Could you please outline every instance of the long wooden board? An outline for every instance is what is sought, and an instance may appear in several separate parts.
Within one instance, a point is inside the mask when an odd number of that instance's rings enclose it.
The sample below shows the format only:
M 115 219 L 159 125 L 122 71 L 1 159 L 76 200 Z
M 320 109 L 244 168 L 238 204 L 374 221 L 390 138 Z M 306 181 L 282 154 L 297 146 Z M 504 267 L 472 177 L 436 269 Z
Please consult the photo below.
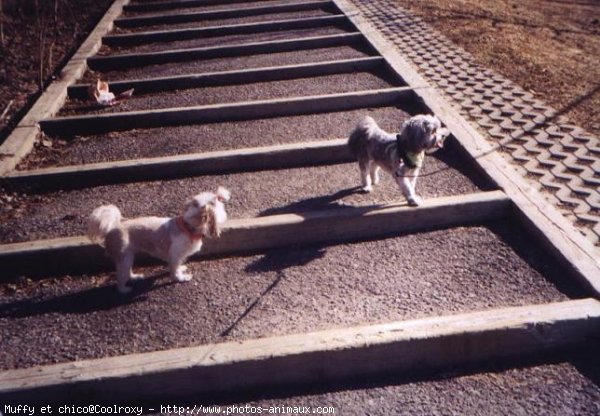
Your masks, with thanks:
M 212 87 L 219 86 L 292 79 L 365 71 L 371 71 L 385 67 L 385 60 L 381 57 L 366 57 L 360 58 L 290 65 L 201 73 L 177 76 L 127 80 L 111 80 L 110 85 L 111 92 L 119 93 L 133 88 L 136 95 L 145 93 L 187 89 L 202 87 Z M 89 84 L 76 84 L 68 88 L 69 97 L 77 99 L 89 99 Z
M 521 358 L 557 351 L 584 343 L 587 338 L 600 335 L 600 302 L 593 298 L 548 304 L 515 307 L 325 331 L 192 347 L 6 371 L 0 373 L 0 399 L 4 403 L 52 404 L 57 403 L 109 404 L 142 402 L 163 403 L 169 399 L 194 396 L 198 400 L 204 400 L 216 393 L 249 391 L 301 384 L 329 383 L 362 377 L 407 373 L 416 377 L 447 369 L 491 363 L 497 364 L 516 357 Z
M 399 233 L 484 222 L 506 217 L 511 211 L 511 202 L 500 190 L 456 196 L 430 199 L 418 208 L 408 207 L 404 202 L 388 205 L 344 207 L 319 211 L 311 211 L 295 214 L 286 214 L 243 219 L 231 219 L 225 225 L 220 238 L 206 241 L 199 256 L 238 254 L 291 246 L 355 241 L 391 236 Z M 0 245 L 0 280 L 22 275 L 33 276 L 44 276 L 67 273 L 89 273 L 100 270 L 110 270 L 114 267 L 103 254 L 103 250 L 98 246 L 92 244 L 84 236 Z
M 339 111 L 345 111 L 362 108 L 390 106 L 411 106 L 414 102 L 414 93 L 411 87 L 397 87 L 383 89 L 333 94 L 273 99 L 164 109 L 63 117 L 39 121 L 41 128 L 47 135 L 85 135 L 139 128 L 146 128 L 234 121 Z
M 124 9 L 124 11 L 131 12 L 140 12 L 163 11 L 184 8 L 207 6 L 217 6 L 234 4 L 247 2 L 249 0 L 176 0 L 174 1 L 161 1 L 139 2 L 127 5 Z M 265 2 L 274 0 L 261 0 Z
M 263 33 L 263 32 L 317 28 L 331 26 L 345 28 L 343 27 L 351 28 L 351 26 L 346 18 L 342 13 L 336 15 L 294 19 L 276 20 L 271 21 L 226 25 L 212 26 L 208 27 L 153 31 L 108 35 L 103 37 L 103 43 L 112 47 L 117 47 L 137 45 L 150 43 L 169 42 L 183 40 L 232 35 Z
M 30 193 L 72 189 L 118 183 L 126 183 L 147 180 L 156 180 L 214 174 L 221 174 L 259 170 L 284 169 L 307 166 L 328 165 L 353 161 L 353 157 L 346 146 L 347 139 L 330 140 L 271 146 L 189 154 L 171 156 L 58 167 L 24 171 L 13 171 L 3 177 L 4 183 L 16 189 Z
M 362 41 L 362 35 L 358 32 L 350 32 L 348 33 L 277 40 L 226 45 L 148 52 L 131 53 L 89 57 L 87 61 L 89 68 L 96 71 L 121 70 L 128 68 L 185 61 L 265 54 L 306 50 L 338 46 L 356 46 Z
M 201 11 L 200 12 L 176 13 L 169 14 L 159 13 L 149 16 L 129 17 L 119 18 L 115 20 L 115 26 L 126 28 L 131 28 L 155 25 L 185 23 L 219 19 L 226 19 L 278 13 L 284 13 L 323 9 L 332 11 L 335 7 L 333 2 L 329 1 L 312 1 L 310 2 L 302 2 L 272 5 L 245 7 L 232 7 L 225 9 Z

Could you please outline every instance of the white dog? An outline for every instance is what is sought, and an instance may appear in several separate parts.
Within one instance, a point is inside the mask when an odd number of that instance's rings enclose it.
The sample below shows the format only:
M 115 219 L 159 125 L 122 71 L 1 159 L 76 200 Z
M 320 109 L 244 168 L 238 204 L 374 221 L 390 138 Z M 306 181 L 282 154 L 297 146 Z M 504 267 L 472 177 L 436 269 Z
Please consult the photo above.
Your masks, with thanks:
M 381 129 L 371 117 L 367 116 L 360 121 L 349 137 L 348 144 L 350 151 L 358 160 L 363 190 L 371 193 L 372 187 L 380 181 L 379 172 L 380 168 L 393 175 L 409 205 L 416 206 L 422 204 L 422 199 L 415 194 L 416 181 L 423 163 L 425 151 L 442 147 L 444 140 L 449 134 L 448 130 L 441 128 L 441 123 L 437 117 L 429 115 L 418 115 L 411 118 L 404 123 L 399 134 L 388 133 Z
M 132 289 L 126 286 L 128 280 L 144 276 L 131 274 L 135 253 L 143 252 L 168 262 L 172 278 L 180 282 L 191 280 L 192 275 L 186 272 L 187 267 L 182 265 L 188 257 L 201 249 L 204 237 L 218 237 L 220 233 L 220 225 L 228 219 L 223 203 L 230 199 L 230 192 L 220 186 L 216 193 L 204 192 L 195 196 L 186 204 L 183 214 L 175 218 L 143 217 L 123 221 L 120 210 L 115 205 L 106 205 L 95 208 L 88 221 L 88 236 L 90 240 L 104 246 L 108 255 L 116 264 L 117 288 L 120 293 L 127 293 Z

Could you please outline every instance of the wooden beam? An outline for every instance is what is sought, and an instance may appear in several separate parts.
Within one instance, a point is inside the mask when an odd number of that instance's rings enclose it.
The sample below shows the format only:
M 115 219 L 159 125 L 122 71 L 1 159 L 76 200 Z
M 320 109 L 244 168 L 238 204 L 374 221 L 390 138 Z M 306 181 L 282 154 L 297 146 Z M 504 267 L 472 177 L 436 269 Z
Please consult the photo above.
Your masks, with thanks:
M 342 14 L 337 15 L 303 18 L 238 24 L 232 25 L 225 25 L 197 28 L 187 28 L 183 29 L 142 32 L 108 35 L 103 38 L 103 43 L 112 47 L 117 47 L 137 45 L 151 43 L 165 42 L 231 35 L 260 33 L 272 31 L 291 30 L 332 26 L 345 27 L 351 27 L 346 17 Z
M 466 154 L 480 166 L 482 173 L 487 176 L 509 195 L 515 204 L 516 213 L 522 222 L 546 249 L 568 270 L 570 274 L 587 288 L 595 297 L 600 297 L 600 258 L 598 249 L 582 236 L 566 218 L 535 189 L 527 181 L 497 150 L 495 144 L 487 140 L 454 108 L 446 103 L 445 99 L 433 88 L 422 88 L 416 93 L 427 107 L 440 118 L 449 129 Z M 415 70 L 398 52 L 395 47 L 386 41 L 347 0 L 334 0 L 339 9 L 347 15 L 365 36 L 367 40 L 386 60 L 394 71 L 404 79 L 408 85 L 427 85 L 426 81 Z
M 600 335 L 600 302 L 592 298 L 546 304 L 513 307 L 365 326 L 231 342 L 73 362 L 0 372 L 0 398 L 3 403 L 54 404 L 114 404 L 144 402 L 164 402 L 169 399 L 193 396 L 206 399 L 215 394 L 266 390 L 274 387 L 323 384 L 376 376 L 398 374 L 412 374 L 417 378 L 458 367 L 470 367 L 518 359 L 531 358 L 584 344 L 587 339 Z
M 131 28 L 155 25 L 186 23 L 218 19 L 226 19 L 261 15 L 279 13 L 297 12 L 322 9 L 334 11 L 335 7 L 333 3 L 328 1 L 320 1 L 304 2 L 248 7 L 241 8 L 237 7 L 226 9 L 174 14 L 160 14 L 148 16 L 121 18 L 115 20 L 115 25 L 124 28 Z
M 245 219 L 232 219 L 227 222 L 219 239 L 207 240 L 199 256 L 228 255 L 262 251 L 280 247 L 353 241 L 391 236 L 403 232 L 484 222 L 505 217 L 511 209 L 510 201 L 503 192 L 494 191 L 425 200 L 425 204 L 417 208 L 407 207 L 405 203 L 373 206 L 345 207 L 320 211 L 312 211 L 299 214 L 286 214 Z M 93 245 L 84 237 L 70 237 L 57 239 L 0 245 L 0 279 L 7 279 L 18 276 L 46 276 L 65 273 L 80 274 L 113 268 L 98 245 Z
M 129 12 L 144 12 L 161 11 L 172 10 L 182 8 L 187 8 L 207 6 L 224 5 L 234 4 L 247 2 L 249 0 L 177 0 L 175 1 L 161 1 L 141 3 L 136 3 L 125 6 L 124 11 Z M 271 0 L 261 0 L 265 2 Z
M 390 106 L 411 105 L 414 94 L 413 89 L 406 87 L 392 88 L 325 95 L 298 97 L 198 106 L 102 114 L 65 117 L 42 120 L 39 125 L 46 134 L 66 136 L 104 133 L 104 132 L 168 126 L 197 124 L 289 116 L 295 115 L 339 111 L 345 111 L 362 108 Z
M 346 45 L 354 45 L 362 41 L 363 37 L 359 32 L 299 38 L 218 46 L 172 50 L 153 52 L 124 54 L 101 56 L 95 56 L 88 58 L 87 62 L 90 69 L 97 71 L 120 70 L 128 68 L 157 64 L 195 60 L 252 55 L 258 54 L 286 52 Z
M 110 90 L 118 93 L 133 88 L 136 95 L 157 92 L 204 87 L 211 87 L 218 86 L 292 79 L 365 71 L 371 71 L 385 66 L 385 60 L 381 57 L 365 57 L 360 58 L 290 65 L 215 72 L 193 74 L 177 76 L 115 81 L 110 81 Z M 89 84 L 78 84 L 69 87 L 68 92 L 70 98 L 77 99 L 89 99 Z
M 217 174 L 223 174 L 261 170 L 290 168 L 349 162 L 354 160 L 346 146 L 347 139 L 329 140 L 280 145 L 181 155 L 79 165 L 24 171 L 14 171 L 2 177 L 3 183 L 27 193 L 72 189 L 111 184 Z

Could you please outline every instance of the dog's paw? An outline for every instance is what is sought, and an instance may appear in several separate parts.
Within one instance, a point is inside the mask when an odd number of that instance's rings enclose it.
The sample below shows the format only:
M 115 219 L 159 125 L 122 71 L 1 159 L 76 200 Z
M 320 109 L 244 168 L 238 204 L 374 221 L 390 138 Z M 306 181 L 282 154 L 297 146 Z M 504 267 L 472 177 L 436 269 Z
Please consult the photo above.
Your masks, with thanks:
M 175 279 L 179 282 L 186 282 L 192 280 L 192 275 L 188 273 L 178 273 L 175 277 Z
M 135 280 L 139 279 L 143 279 L 145 276 L 144 274 L 132 273 L 131 272 L 130 279 Z
M 190 281 L 193 277 L 192 273 L 187 273 L 186 270 L 187 270 L 187 266 L 180 266 L 177 270 L 175 276 L 174 276 L 176 281 L 181 282 L 185 282 Z
M 131 292 L 132 290 L 132 288 L 125 285 L 122 286 L 118 285 L 117 286 L 117 290 L 121 295 L 125 295 Z
M 407 201 L 410 206 L 419 206 L 423 204 L 423 199 L 420 197 L 416 195 L 415 196 L 407 198 Z
M 373 189 L 372 185 L 370 185 L 362 187 L 362 190 L 366 193 L 371 193 Z

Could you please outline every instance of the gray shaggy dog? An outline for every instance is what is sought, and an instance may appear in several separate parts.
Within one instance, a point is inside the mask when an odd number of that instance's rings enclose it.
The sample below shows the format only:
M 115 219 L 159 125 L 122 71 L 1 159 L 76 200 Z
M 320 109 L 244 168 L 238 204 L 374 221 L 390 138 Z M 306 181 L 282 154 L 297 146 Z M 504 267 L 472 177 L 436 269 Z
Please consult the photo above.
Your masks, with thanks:
M 404 123 L 399 134 L 389 133 L 381 129 L 372 117 L 367 116 L 359 122 L 349 137 L 348 146 L 353 156 L 357 158 L 360 170 L 361 184 L 364 191 L 371 192 L 372 186 L 379 183 L 379 170 L 382 169 L 393 176 L 409 205 L 416 206 L 422 204 L 422 199 L 415 194 L 416 181 L 423 163 L 425 152 L 429 150 L 443 147 L 444 140 L 449 134 L 448 130 L 441 127 L 441 122 L 437 117 L 430 115 L 415 115 Z

